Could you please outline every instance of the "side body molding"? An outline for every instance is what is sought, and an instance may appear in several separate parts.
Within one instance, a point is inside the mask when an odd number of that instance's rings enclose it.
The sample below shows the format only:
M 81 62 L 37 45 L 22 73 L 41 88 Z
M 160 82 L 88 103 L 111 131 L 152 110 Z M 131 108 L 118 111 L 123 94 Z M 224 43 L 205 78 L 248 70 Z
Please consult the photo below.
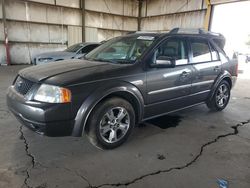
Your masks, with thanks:
M 229 79 L 230 79 L 231 83 L 229 84 L 232 84 L 232 75 L 226 70 L 224 70 L 217 78 L 213 85 L 211 89 L 210 96 L 209 94 L 208 100 L 211 100 L 213 96 L 216 89 L 221 81 L 226 78 Z
M 78 111 L 76 116 L 75 119 L 74 127 L 72 132 L 72 136 L 82 136 L 85 127 L 89 116 L 96 105 L 103 99 L 109 95 L 115 94 L 117 92 L 121 92 L 126 93 L 132 95 L 137 102 L 138 110 L 138 115 L 139 115 L 138 119 L 139 121 L 142 119 L 144 111 L 144 100 L 142 95 L 138 88 L 131 84 L 127 82 L 119 81 L 121 82 L 112 82 L 108 84 L 103 84 L 103 86 L 97 88 L 90 96 L 86 98 Z

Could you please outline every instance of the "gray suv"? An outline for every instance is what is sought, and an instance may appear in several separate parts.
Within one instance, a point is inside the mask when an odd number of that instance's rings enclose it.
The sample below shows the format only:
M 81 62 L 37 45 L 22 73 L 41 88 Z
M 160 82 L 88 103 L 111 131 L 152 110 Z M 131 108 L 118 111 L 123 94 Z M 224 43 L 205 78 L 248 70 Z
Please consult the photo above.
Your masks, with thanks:
M 216 111 L 222 111 L 227 105 L 230 98 L 230 91 L 235 82 L 237 74 L 237 63 L 229 60 L 223 50 L 225 40 L 222 35 L 201 30 L 182 30 L 177 28 L 168 33 L 163 34 L 155 33 L 134 33 L 109 40 L 86 55 L 84 60 L 71 60 L 40 66 L 32 67 L 21 70 L 12 85 L 8 88 L 7 99 L 8 107 L 21 123 L 38 133 L 50 136 L 63 136 L 67 135 L 78 136 L 87 135 L 89 139 L 95 146 L 107 149 L 115 148 L 125 142 L 136 124 L 140 122 L 200 104 L 206 103 L 209 108 Z

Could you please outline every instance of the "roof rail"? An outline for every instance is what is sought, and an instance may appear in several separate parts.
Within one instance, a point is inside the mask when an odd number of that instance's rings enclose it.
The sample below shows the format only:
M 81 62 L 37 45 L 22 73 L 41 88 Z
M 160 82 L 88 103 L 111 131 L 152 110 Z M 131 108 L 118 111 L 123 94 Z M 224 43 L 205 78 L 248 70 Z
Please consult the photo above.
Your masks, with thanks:
M 196 28 L 175 28 L 173 29 L 168 33 L 173 34 L 203 34 L 212 35 L 216 36 L 223 37 L 223 35 L 219 33 L 212 32 L 204 30 L 205 29 L 198 28 L 194 29 Z

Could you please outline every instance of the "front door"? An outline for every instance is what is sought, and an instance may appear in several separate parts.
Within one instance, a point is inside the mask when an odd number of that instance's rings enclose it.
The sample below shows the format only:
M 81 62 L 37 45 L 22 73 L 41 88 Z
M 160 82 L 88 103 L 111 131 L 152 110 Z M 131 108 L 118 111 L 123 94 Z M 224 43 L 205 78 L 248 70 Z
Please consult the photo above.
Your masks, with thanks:
M 153 68 L 150 64 L 147 73 L 147 98 L 145 112 L 145 119 L 152 115 L 152 116 L 165 113 L 186 106 L 185 98 L 191 93 L 192 73 L 192 65 L 188 64 L 188 53 L 186 40 L 183 38 L 175 37 L 171 37 L 162 42 L 158 48 L 154 52 L 153 57 L 150 63 L 157 63 L 157 59 L 160 57 L 168 57 L 176 60 L 176 66 L 171 68 Z

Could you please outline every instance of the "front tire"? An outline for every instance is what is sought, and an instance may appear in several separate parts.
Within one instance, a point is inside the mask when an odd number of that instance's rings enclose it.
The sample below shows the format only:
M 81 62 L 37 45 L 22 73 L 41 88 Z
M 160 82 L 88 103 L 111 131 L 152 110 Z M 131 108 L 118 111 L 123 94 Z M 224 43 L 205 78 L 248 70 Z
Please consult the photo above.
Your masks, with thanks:
M 230 97 L 230 91 L 231 89 L 229 83 L 226 81 L 224 80 L 220 82 L 220 83 L 217 87 L 214 93 L 212 98 L 206 102 L 207 106 L 207 107 L 213 111 L 222 111 L 228 104 Z
M 106 100 L 97 105 L 94 109 L 90 116 L 88 121 L 86 133 L 88 138 L 93 145 L 99 148 L 106 149 L 112 149 L 117 147 L 124 143 L 127 140 L 133 129 L 135 124 L 135 113 L 133 108 L 131 104 L 127 101 L 121 98 L 115 97 Z

